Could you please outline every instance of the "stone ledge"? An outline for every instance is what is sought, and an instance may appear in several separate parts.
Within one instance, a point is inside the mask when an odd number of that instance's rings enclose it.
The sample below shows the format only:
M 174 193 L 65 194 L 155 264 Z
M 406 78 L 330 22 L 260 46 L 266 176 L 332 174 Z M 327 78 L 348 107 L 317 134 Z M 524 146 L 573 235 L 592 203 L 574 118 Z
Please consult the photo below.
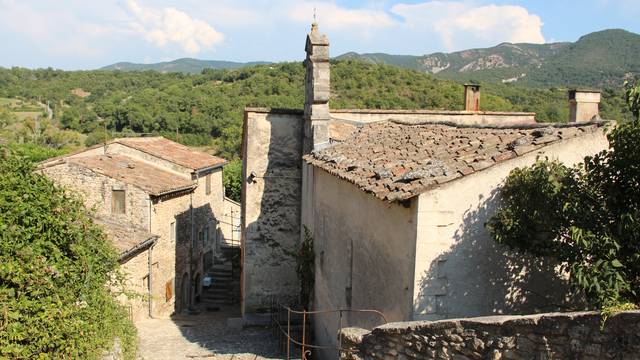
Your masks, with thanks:
M 548 313 L 534 315 L 512 316 L 493 316 L 433 321 L 419 321 L 390 323 L 378 327 L 369 332 L 363 329 L 351 328 L 342 329 L 339 334 L 343 342 L 343 348 L 350 350 L 341 354 L 341 359 L 454 359 L 459 360 L 482 359 L 584 359 L 588 360 L 605 359 L 640 359 L 640 311 L 625 311 L 611 316 L 602 327 L 600 313 L 596 312 Z

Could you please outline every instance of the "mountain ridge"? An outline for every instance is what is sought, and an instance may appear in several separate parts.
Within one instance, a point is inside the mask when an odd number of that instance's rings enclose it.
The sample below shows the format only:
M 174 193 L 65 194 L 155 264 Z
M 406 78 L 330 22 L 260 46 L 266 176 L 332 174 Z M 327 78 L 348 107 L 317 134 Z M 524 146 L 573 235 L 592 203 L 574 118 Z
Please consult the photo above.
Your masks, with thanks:
M 394 65 L 429 73 L 435 76 L 460 81 L 484 81 L 508 83 L 518 82 L 524 85 L 539 87 L 556 86 L 619 86 L 628 74 L 640 72 L 640 35 L 621 29 L 606 29 L 581 36 L 576 42 L 560 42 L 541 44 L 517 43 L 502 43 L 492 47 L 471 49 L 448 53 L 439 52 L 423 55 L 395 55 L 383 53 L 369 53 L 361 54 L 350 52 L 337 56 L 337 60 L 358 60 L 367 62 Z
M 336 60 L 353 60 L 379 64 L 388 64 L 431 74 L 439 78 L 455 80 L 459 82 L 476 82 L 517 83 L 524 86 L 534 87 L 575 86 L 598 87 L 619 87 L 625 78 L 640 71 L 640 35 L 621 29 L 608 29 L 583 35 L 576 42 L 558 42 L 542 44 L 518 43 L 504 42 L 492 47 L 468 49 L 449 53 L 439 52 L 423 55 L 400 55 L 377 52 L 360 54 L 355 52 L 348 52 L 332 58 Z M 171 61 L 148 64 L 121 62 L 103 67 L 99 70 L 141 71 L 152 70 L 164 73 L 175 72 L 197 74 L 208 68 L 213 69 L 236 69 L 256 65 L 274 64 L 266 61 L 242 62 L 182 58 Z
M 270 64 L 270 62 L 261 61 L 247 62 L 240 62 L 220 60 L 204 60 L 192 58 L 181 58 L 169 61 L 145 64 L 144 63 L 120 62 L 112 64 L 99 68 L 99 70 L 137 71 L 155 70 L 163 73 L 170 72 L 199 73 L 205 68 L 218 69 L 235 69 L 249 66 Z

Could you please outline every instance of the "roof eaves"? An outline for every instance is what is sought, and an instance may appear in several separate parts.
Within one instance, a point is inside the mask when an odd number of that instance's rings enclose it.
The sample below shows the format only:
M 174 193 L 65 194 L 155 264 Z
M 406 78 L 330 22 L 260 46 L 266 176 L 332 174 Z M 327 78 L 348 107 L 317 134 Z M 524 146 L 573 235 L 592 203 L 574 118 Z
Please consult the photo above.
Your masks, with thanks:
M 118 259 L 119 263 L 122 264 L 126 262 L 137 255 L 141 252 L 149 248 L 153 247 L 159 238 L 159 235 L 150 235 L 147 239 L 142 242 L 137 244 L 133 247 L 121 253 Z

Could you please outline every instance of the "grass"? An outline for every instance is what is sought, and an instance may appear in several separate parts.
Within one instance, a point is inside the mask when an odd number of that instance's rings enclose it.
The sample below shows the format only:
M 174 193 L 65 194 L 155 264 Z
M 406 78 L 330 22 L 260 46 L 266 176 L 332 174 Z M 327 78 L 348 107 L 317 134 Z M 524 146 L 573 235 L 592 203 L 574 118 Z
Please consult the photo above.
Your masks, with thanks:
M 18 100 L 9 98 L 0 98 L 0 106 L 7 106 L 9 107 L 15 104 Z
M 24 101 L 20 99 L 12 98 L 0 98 L 0 107 L 5 108 L 12 112 L 18 119 L 23 120 L 28 118 L 32 118 L 39 117 L 43 116 L 43 109 L 35 103 L 31 101 Z
M 42 117 L 42 111 L 38 111 L 36 112 L 13 112 L 13 114 L 21 120 L 28 119 L 26 118 L 31 118 Z

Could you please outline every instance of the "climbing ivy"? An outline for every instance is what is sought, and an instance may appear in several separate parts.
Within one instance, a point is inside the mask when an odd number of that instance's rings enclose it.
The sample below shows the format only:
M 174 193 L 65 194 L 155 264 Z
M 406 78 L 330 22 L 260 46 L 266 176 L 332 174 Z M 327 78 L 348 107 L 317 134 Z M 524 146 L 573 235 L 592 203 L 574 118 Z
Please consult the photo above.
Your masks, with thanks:
M 120 340 L 125 358 L 135 358 L 135 330 L 122 306 L 117 303 L 111 290 L 118 287 L 112 281 L 119 276 L 116 250 L 106 241 L 101 229 L 92 223 L 90 215 L 77 197 L 55 185 L 47 178 L 34 172 L 33 165 L 26 159 L 0 146 L 0 358 L 23 359 L 97 359 L 113 346 L 116 338 Z
M 299 248 L 298 252 L 296 255 L 296 270 L 300 285 L 300 297 L 301 303 L 305 308 L 309 308 L 312 297 L 315 281 L 314 268 L 315 258 L 313 246 L 313 237 L 309 229 L 304 225 L 304 236 Z

